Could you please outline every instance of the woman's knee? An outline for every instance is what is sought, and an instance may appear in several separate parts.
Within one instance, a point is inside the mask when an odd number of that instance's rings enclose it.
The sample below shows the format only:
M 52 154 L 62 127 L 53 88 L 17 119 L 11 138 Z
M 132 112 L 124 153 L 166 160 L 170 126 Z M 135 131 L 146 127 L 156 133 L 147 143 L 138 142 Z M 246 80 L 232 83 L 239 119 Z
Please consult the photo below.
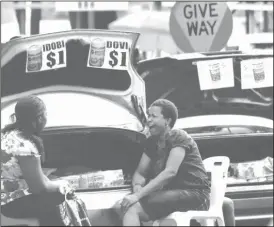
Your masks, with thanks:
M 234 212 L 234 203 L 232 199 L 225 197 L 224 199 L 223 206 L 223 210 L 226 211 Z
M 142 208 L 139 202 L 138 202 L 134 204 L 130 207 L 129 207 L 127 212 L 139 214 L 142 212 Z

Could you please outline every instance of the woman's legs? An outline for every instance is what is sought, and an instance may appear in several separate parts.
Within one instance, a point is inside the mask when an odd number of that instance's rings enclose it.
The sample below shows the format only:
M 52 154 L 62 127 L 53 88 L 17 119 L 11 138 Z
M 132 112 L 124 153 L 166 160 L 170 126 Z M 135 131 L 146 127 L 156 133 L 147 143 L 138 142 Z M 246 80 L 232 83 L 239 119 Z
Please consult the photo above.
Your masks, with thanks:
M 233 200 L 230 199 L 226 197 L 224 198 L 223 207 L 223 212 L 224 216 L 225 226 L 235 226 L 234 208 L 234 205 Z
M 128 210 L 123 217 L 123 226 L 141 226 L 141 222 L 149 221 L 150 218 L 149 217 L 144 210 L 140 204 L 141 203 L 136 203 L 128 209 Z
M 39 208 L 39 206 L 35 202 L 32 195 L 28 195 L 30 196 L 25 196 L 21 198 L 15 200 L 9 203 L 2 206 L 1 207 L 1 211 L 3 214 L 4 215 L 11 218 L 36 218 L 38 214 Z
M 58 220 L 53 216 L 54 212 L 54 208 L 64 200 L 64 196 L 58 193 L 44 193 L 39 195 L 31 194 L 15 200 L 5 205 L 1 206 L 1 212 L 4 216 L 12 218 L 38 218 L 41 225 L 58 225 Z
M 123 226 L 140 226 L 141 221 L 147 222 L 152 220 L 156 220 L 164 217 L 176 211 L 196 210 L 200 208 L 202 210 L 208 210 L 208 197 L 202 193 L 197 190 L 166 190 L 152 193 L 146 197 L 142 199 L 137 203 L 128 209 L 128 210 L 123 216 Z

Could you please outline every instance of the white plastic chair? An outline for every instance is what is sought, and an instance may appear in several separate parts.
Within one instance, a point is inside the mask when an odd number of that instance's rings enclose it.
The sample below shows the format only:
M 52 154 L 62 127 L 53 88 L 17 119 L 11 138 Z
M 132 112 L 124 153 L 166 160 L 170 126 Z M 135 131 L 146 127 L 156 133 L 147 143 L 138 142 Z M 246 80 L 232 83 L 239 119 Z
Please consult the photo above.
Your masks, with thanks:
M 29 226 L 39 226 L 40 223 L 39 223 L 38 219 L 30 218 L 12 218 L 4 216 L 1 212 L 1 226 L 14 226 L 19 225 L 24 226 L 22 225 Z
M 230 162 L 229 158 L 225 156 L 216 156 L 208 158 L 203 161 L 206 171 L 211 174 L 211 184 L 210 203 L 210 207 L 208 211 L 195 211 L 179 212 L 175 212 L 171 214 L 165 218 L 154 222 L 152 226 L 159 226 L 162 221 L 175 220 L 177 226 L 190 226 L 191 219 L 195 219 L 203 225 L 201 226 L 214 226 L 215 220 L 216 220 L 219 226 L 225 226 L 223 215 L 223 211 L 222 208 L 226 190 L 228 170 Z

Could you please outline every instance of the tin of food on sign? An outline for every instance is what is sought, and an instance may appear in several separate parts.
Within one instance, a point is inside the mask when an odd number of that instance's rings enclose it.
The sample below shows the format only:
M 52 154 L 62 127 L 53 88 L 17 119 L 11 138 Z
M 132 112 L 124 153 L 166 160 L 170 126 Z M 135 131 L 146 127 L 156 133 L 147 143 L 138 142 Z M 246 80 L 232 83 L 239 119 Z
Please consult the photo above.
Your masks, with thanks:
M 224 59 L 200 61 L 197 62 L 198 75 L 200 87 L 201 90 L 219 89 L 222 88 L 234 87 L 234 74 L 233 63 L 232 58 L 228 58 Z
M 107 69 L 122 70 L 127 70 L 128 68 L 129 56 L 130 44 L 129 40 L 109 37 L 92 37 L 90 41 L 90 47 L 88 56 L 87 67 L 103 68 Z
M 27 51 L 27 71 L 30 72 L 35 72 L 39 71 L 42 67 L 43 60 L 42 53 L 42 46 L 38 45 L 33 45 L 29 47 Z
M 105 54 L 106 44 L 104 40 L 100 38 L 96 38 L 92 40 L 91 39 L 90 46 L 89 55 L 88 66 L 95 67 L 102 67 L 104 63 L 105 58 Z
M 241 88 L 244 89 L 251 89 L 269 87 L 273 87 L 273 58 L 269 57 L 268 58 L 254 59 L 242 60 L 241 63 Z
M 66 41 L 62 39 L 63 40 L 59 40 L 53 39 L 54 40 L 49 40 L 38 44 L 32 45 L 28 48 L 27 53 L 26 72 L 29 73 L 57 69 L 66 67 L 67 63 L 66 52 Z
M 265 77 L 264 66 L 263 62 L 260 62 L 252 64 L 253 68 L 253 73 L 255 82 L 260 82 L 264 81 Z
M 216 81 L 220 81 L 221 79 L 220 64 L 221 63 L 214 63 L 216 64 L 211 64 L 209 65 L 209 69 L 212 81 L 214 82 Z

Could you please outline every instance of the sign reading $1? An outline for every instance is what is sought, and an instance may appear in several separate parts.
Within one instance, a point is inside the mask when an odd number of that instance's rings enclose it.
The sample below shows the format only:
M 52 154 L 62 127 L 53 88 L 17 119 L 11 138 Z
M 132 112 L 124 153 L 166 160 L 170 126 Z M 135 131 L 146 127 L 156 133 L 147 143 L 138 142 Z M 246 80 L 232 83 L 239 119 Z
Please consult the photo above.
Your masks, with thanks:
M 66 42 L 63 40 L 52 40 L 45 43 L 41 43 L 33 45 L 30 46 L 27 51 L 27 56 L 26 71 L 27 73 L 43 71 L 55 69 L 62 68 L 66 67 L 67 63 L 66 54 Z
M 129 58 L 129 54 L 130 44 L 128 40 L 120 40 L 108 38 L 109 39 L 99 38 L 92 38 L 90 42 L 89 56 L 88 57 L 87 67 L 91 67 L 104 68 L 119 70 L 127 70 Z

